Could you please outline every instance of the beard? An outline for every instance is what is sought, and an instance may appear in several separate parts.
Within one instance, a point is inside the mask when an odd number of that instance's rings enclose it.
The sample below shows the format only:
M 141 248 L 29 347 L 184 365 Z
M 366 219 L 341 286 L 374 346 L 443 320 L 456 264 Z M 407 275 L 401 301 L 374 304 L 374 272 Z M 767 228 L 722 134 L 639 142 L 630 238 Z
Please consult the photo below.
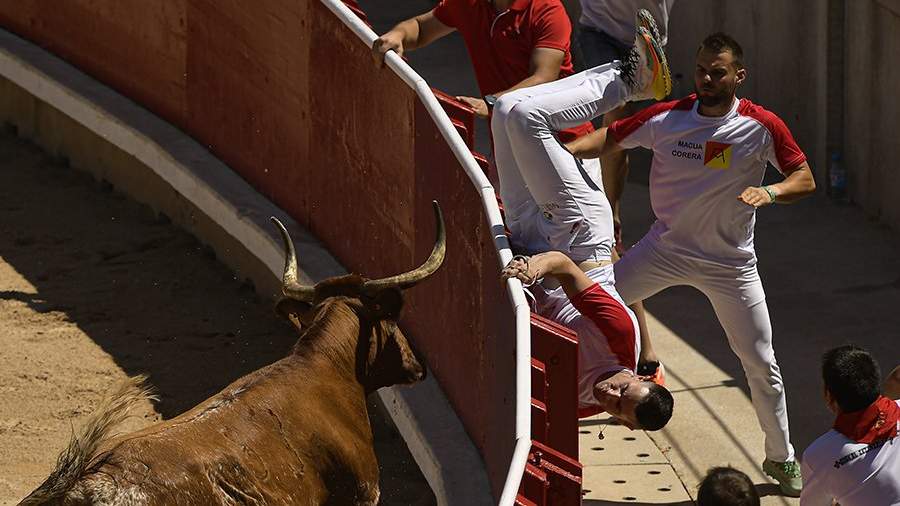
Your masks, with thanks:
M 700 89 L 695 86 L 695 92 L 701 105 L 705 107 L 717 107 L 730 104 L 734 97 L 735 88 L 720 91 L 720 92 L 707 95 L 702 95 Z

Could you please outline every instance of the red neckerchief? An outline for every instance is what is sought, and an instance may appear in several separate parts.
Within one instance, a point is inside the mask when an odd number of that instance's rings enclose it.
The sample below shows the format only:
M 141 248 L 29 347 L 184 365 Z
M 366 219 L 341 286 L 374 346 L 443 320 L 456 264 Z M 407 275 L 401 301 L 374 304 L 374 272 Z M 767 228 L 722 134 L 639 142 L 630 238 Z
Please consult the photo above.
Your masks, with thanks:
M 893 401 L 883 396 L 879 396 L 879 398 L 865 409 L 854 412 L 839 414 L 836 419 L 833 428 L 848 438 L 857 442 L 867 444 L 892 438 L 897 437 L 900 423 L 900 407 Z

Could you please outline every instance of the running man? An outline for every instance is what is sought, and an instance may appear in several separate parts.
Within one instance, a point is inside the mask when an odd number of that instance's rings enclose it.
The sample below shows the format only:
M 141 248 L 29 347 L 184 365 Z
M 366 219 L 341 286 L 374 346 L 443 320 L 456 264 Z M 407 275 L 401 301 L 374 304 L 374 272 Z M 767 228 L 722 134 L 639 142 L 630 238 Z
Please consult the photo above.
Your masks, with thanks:
M 705 38 L 696 55 L 695 85 L 697 93 L 680 100 L 658 104 L 566 145 L 576 157 L 591 158 L 625 148 L 643 146 L 654 151 L 650 177 L 650 200 L 657 219 L 650 231 L 615 264 L 616 287 L 626 303 L 642 300 L 672 285 L 694 286 L 710 299 L 731 348 L 740 360 L 749 384 L 753 405 L 765 436 L 764 472 L 776 479 L 786 495 L 799 496 L 802 486 L 801 473 L 790 441 L 784 387 L 772 344 L 772 330 L 763 287 L 757 270 L 753 239 L 756 209 L 776 203 L 791 203 L 814 192 L 816 185 L 808 162 L 781 118 L 746 99 L 736 99 L 736 90 L 747 77 L 741 46 L 730 36 L 718 32 Z M 761 186 L 767 163 L 772 163 L 786 178 L 777 184 Z
M 533 281 L 545 275 L 556 278 L 562 286 L 538 285 L 533 288 L 538 313 L 573 328 L 579 335 L 579 393 L 581 417 L 606 410 L 630 426 L 654 430 L 662 427 L 671 416 L 671 395 L 663 388 L 637 378 L 635 372 L 640 349 L 639 332 L 635 318 L 616 293 L 611 263 L 614 243 L 611 210 L 601 187 L 564 147 L 557 132 L 622 105 L 625 101 L 665 96 L 671 88 L 666 60 L 650 29 L 656 28 L 648 12 L 640 11 L 635 45 L 623 63 L 615 62 L 551 83 L 509 92 L 498 100 L 493 110 L 492 129 L 502 199 L 514 249 L 518 252 L 539 253 L 526 262 L 523 256 L 507 265 L 503 275 Z M 654 420 L 643 419 L 631 411 L 637 407 L 632 395 L 653 399 Z M 624 407 L 615 405 L 614 399 L 630 399 Z

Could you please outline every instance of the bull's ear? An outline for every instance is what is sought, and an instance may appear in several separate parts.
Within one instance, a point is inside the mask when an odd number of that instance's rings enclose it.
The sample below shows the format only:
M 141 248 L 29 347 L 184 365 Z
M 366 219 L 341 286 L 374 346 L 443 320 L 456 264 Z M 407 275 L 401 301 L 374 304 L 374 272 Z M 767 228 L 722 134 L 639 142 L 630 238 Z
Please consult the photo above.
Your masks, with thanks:
M 302 331 L 305 326 L 309 325 L 310 311 L 312 306 L 308 303 L 288 298 L 283 298 L 276 303 L 275 309 L 276 313 L 290 321 L 297 329 Z

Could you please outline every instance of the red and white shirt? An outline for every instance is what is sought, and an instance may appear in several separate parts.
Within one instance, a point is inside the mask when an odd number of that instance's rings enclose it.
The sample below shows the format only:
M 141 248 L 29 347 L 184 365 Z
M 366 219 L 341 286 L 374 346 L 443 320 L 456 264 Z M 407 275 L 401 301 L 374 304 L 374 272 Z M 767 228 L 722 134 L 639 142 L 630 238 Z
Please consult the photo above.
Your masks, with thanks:
M 536 48 L 555 49 L 564 52 L 564 60 L 560 67 L 560 78 L 574 74 L 570 49 L 571 23 L 560 0 L 514 0 L 506 11 L 497 13 L 489 0 L 441 0 L 433 10 L 433 15 L 442 23 L 457 30 L 465 42 L 475 73 L 481 94 L 488 95 L 507 90 L 532 75 L 531 66 L 532 54 Z M 594 130 L 589 122 L 576 127 L 561 131 L 559 136 L 564 143 Z
M 640 350 L 639 328 L 634 314 L 624 303 L 614 287 L 614 272 L 611 264 L 587 271 L 585 275 L 597 282 L 569 300 L 561 287 L 549 290 L 537 285 L 531 289 L 535 297 L 535 311 L 542 316 L 566 326 L 578 334 L 578 378 L 579 418 L 602 412 L 593 394 L 593 387 L 598 378 L 626 370 L 636 372 L 637 360 Z
M 768 161 L 784 174 L 788 174 L 805 162 L 806 158 L 783 121 L 779 117 L 746 99 L 735 100 L 732 109 L 722 117 L 700 116 L 696 94 L 683 99 L 656 104 L 635 115 L 616 122 L 610 126 L 609 133 L 624 148 L 643 146 L 653 151 L 650 179 L 651 204 L 657 219 L 649 232 L 672 251 L 694 258 L 734 266 L 753 265 L 756 261 L 753 240 L 756 209 L 736 199 L 746 187 L 761 185 Z

